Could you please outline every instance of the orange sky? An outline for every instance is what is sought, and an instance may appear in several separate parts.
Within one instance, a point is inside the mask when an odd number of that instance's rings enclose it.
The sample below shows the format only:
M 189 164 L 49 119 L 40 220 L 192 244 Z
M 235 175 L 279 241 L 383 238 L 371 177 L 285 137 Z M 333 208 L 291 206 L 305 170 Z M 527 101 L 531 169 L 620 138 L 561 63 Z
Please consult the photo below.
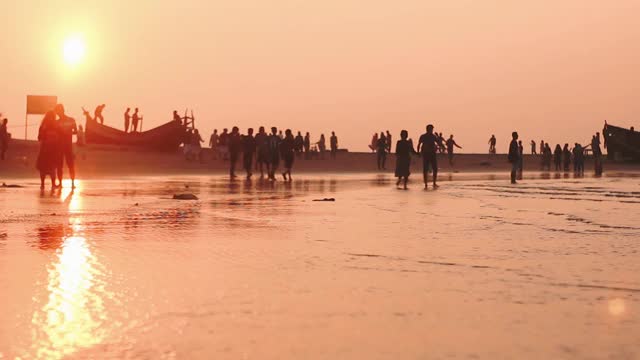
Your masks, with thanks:
M 24 124 L 25 94 L 57 94 L 77 120 L 82 119 L 80 107 L 106 103 L 106 123 L 120 127 L 125 106 L 140 106 L 148 128 L 169 120 L 173 109 L 194 108 L 200 131 L 207 135 L 216 127 L 272 125 L 310 131 L 314 139 L 335 129 L 343 147 L 364 151 L 374 131 L 390 129 L 395 138 L 403 127 L 416 139 L 430 121 L 447 136 L 452 133 L 467 152 L 485 151 L 489 135 L 497 134 L 499 150 L 504 151 L 511 131 L 517 129 L 525 141 L 586 142 L 592 133 L 601 129 L 604 118 L 615 124 L 640 127 L 637 117 L 640 111 L 640 27 L 637 22 L 640 6 L 638 0 L 545 0 L 524 2 L 511 0 L 387 1 L 325 0 L 321 1 L 247 0 L 223 0 L 49 1 L 2 1 L 0 31 L 0 111 L 9 117 L 11 126 Z M 62 64 L 62 39 L 73 33 L 83 34 L 87 41 L 87 59 L 75 69 Z M 15 137 L 23 137 L 23 128 L 11 128 Z M 41 117 L 33 116 L 30 121 L 37 124 Z

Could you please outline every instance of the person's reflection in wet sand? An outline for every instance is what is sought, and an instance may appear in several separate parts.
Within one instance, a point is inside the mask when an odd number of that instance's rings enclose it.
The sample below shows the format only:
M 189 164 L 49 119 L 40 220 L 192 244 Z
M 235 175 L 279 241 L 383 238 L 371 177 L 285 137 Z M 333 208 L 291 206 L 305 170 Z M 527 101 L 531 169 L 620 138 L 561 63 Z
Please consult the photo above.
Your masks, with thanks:
M 67 232 L 71 232 L 69 226 L 66 226 L 60 223 L 61 224 L 50 224 L 37 228 L 38 242 L 37 244 L 39 249 L 44 250 L 55 250 L 59 249 L 62 245 Z

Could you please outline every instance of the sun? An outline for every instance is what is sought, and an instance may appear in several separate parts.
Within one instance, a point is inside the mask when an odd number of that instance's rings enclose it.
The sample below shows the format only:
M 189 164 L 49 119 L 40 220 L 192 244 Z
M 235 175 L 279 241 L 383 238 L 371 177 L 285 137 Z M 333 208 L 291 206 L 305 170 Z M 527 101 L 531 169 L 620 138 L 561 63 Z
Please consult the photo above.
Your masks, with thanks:
M 63 57 L 66 64 L 71 65 L 76 65 L 82 62 L 85 56 L 86 48 L 85 42 L 83 38 L 79 36 L 75 35 L 69 37 L 64 41 L 63 48 Z

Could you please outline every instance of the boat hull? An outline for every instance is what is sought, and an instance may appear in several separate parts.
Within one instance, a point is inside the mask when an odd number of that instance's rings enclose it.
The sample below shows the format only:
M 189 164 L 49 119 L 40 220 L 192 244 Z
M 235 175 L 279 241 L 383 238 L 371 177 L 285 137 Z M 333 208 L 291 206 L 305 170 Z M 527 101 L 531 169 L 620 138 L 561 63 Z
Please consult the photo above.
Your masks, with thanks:
M 85 136 L 87 144 L 95 144 L 137 147 L 150 150 L 163 151 L 176 151 L 184 141 L 186 132 L 186 128 L 182 123 L 175 121 L 170 122 L 144 132 L 134 132 L 126 133 L 120 130 L 101 124 L 94 120 L 88 120 L 85 125 Z
M 607 157 L 612 160 L 623 160 L 640 161 L 640 134 L 639 132 L 607 124 L 603 130 L 603 134 L 607 151 Z

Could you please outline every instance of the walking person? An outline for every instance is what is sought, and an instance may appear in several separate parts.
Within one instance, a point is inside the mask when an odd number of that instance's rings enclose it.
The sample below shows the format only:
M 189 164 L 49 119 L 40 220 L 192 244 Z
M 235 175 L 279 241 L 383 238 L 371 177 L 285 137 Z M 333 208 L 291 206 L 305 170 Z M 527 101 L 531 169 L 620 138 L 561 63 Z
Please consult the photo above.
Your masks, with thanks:
M 536 142 L 533 140 L 532 139 L 530 143 L 531 147 L 531 154 L 537 154 L 536 147 Z
M 253 158 L 256 151 L 256 140 L 253 135 L 253 128 L 249 128 L 246 135 L 242 137 L 243 159 L 244 168 L 246 172 L 246 176 L 247 180 L 251 179 L 252 175 L 253 162 Z
M 563 152 L 561 146 L 557 144 L 554 150 L 553 155 L 553 159 L 554 163 L 555 171 L 558 172 L 562 170 L 562 162 Z
M 291 130 L 287 129 L 285 132 L 285 138 L 281 141 L 280 146 L 280 153 L 282 157 L 284 164 L 284 170 L 282 174 L 285 181 L 292 181 L 291 172 L 295 157 L 294 151 L 295 147 L 295 141 Z
M 545 144 L 544 140 L 541 140 L 539 144 L 540 144 L 540 152 L 539 150 L 540 155 L 543 155 L 545 148 Z
M 56 187 L 57 168 L 61 160 L 60 158 L 62 155 L 60 144 L 61 138 L 61 130 L 56 119 L 56 115 L 53 111 L 49 111 L 45 115 L 41 123 L 38 133 L 38 140 L 40 144 L 39 152 L 36 164 L 40 174 L 40 187 L 42 191 L 45 187 L 45 181 L 48 175 L 51 180 L 51 188 L 53 191 Z
M 338 151 L 338 139 L 333 130 L 332 132 L 332 136 L 331 134 L 330 141 L 331 157 L 332 159 L 336 159 L 337 149 Z
M 230 179 L 236 179 L 235 170 L 236 164 L 239 157 L 240 152 L 242 149 L 242 145 L 241 138 L 239 132 L 239 128 L 235 125 L 232 130 L 227 139 L 229 151 L 230 169 Z
M 398 179 L 396 183 L 396 187 L 399 187 L 401 182 L 403 182 L 403 189 L 407 190 L 408 179 L 410 175 L 411 155 L 418 153 L 414 150 L 412 141 L 408 139 L 408 133 L 406 130 L 402 130 L 400 134 L 401 139 L 397 141 L 396 148 L 396 164 L 395 175 Z
M 73 151 L 73 135 L 77 134 L 77 128 L 75 120 L 65 114 L 65 110 L 63 104 L 57 104 L 54 110 L 59 119 L 57 122 L 60 129 L 61 137 L 60 142 L 61 156 L 59 160 L 57 171 L 57 177 L 60 187 L 62 187 L 63 171 L 63 162 L 66 162 L 70 175 L 72 183 L 72 189 L 75 188 L 75 161 Z
M 518 133 L 514 131 L 512 134 L 512 140 L 509 147 L 508 160 L 512 164 L 511 171 L 511 184 L 516 184 L 516 180 L 519 163 L 519 159 L 520 155 L 518 140 Z
M 4 160 L 5 158 L 6 152 L 8 148 L 9 139 L 8 126 L 8 119 L 6 118 L 5 117 L 0 125 L 0 160 Z
M 564 172 L 568 172 L 570 170 L 571 158 L 571 151 L 570 151 L 568 143 L 565 143 L 563 150 L 563 158 Z
M 137 132 L 138 130 L 138 125 L 141 119 L 142 119 L 139 115 L 139 109 L 137 108 L 135 108 L 134 113 L 132 116 L 132 132 Z
M 257 154 L 256 158 L 256 166 L 258 167 L 261 174 L 260 178 L 263 179 L 264 177 L 264 172 L 266 169 L 268 176 L 270 173 L 269 144 L 268 134 L 265 131 L 264 126 L 260 126 L 258 132 L 255 137 L 255 141 Z
M 496 152 L 496 143 L 497 141 L 495 135 L 492 135 L 488 142 L 489 146 L 489 154 L 495 154 Z
M 268 138 L 268 148 L 269 156 L 268 154 L 269 162 L 269 180 L 276 181 L 275 174 L 279 165 L 280 159 L 280 143 L 281 141 L 278 135 L 278 131 L 276 127 L 271 127 L 271 134 Z
M 386 165 L 386 159 L 388 148 L 386 138 L 386 136 L 381 132 L 376 144 L 377 164 L 378 170 L 385 170 L 386 168 L 385 163 Z
M 213 132 L 210 137 L 209 144 L 210 149 L 211 147 L 212 159 L 216 160 L 218 156 L 217 151 L 219 137 L 217 131 L 217 129 L 214 129 Z M 180 121 L 182 120 L 177 120 Z
M 431 168 L 433 173 L 433 185 L 434 189 L 438 187 L 437 182 L 438 166 L 436 153 L 438 150 L 439 143 L 437 135 L 433 133 L 434 127 L 431 123 L 426 128 L 426 132 L 420 138 L 417 148 L 417 152 L 421 153 L 423 160 L 423 178 L 426 190 L 428 187 L 428 176 L 429 168 Z
M 449 139 L 447 139 L 446 144 L 449 162 L 450 166 L 453 166 L 454 148 L 455 147 L 462 149 L 462 147 L 457 144 L 453 138 L 453 135 L 451 134 Z
M 127 108 L 124 114 L 124 129 L 125 133 L 127 133 L 129 132 L 131 116 L 130 113 L 130 108 Z
M 218 139 L 218 148 L 222 157 L 224 161 L 228 160 L 229 146 L 228 139 L 229 135 L 228 130 L 227 128 L 224 128 Z
M 377 132 L 373 134 L 372 138 L 371 143 L 369 146 L 369 147 L 372 151 L 373 152 L 377 152 L 378 137 L 378 133 Z
M 325 158 L 326 144 L 326 142 L 324 134 L 321 134 L 319 141 L 317 142 L 319 153 L 320 151 L 320 158 L 323 159 Z

